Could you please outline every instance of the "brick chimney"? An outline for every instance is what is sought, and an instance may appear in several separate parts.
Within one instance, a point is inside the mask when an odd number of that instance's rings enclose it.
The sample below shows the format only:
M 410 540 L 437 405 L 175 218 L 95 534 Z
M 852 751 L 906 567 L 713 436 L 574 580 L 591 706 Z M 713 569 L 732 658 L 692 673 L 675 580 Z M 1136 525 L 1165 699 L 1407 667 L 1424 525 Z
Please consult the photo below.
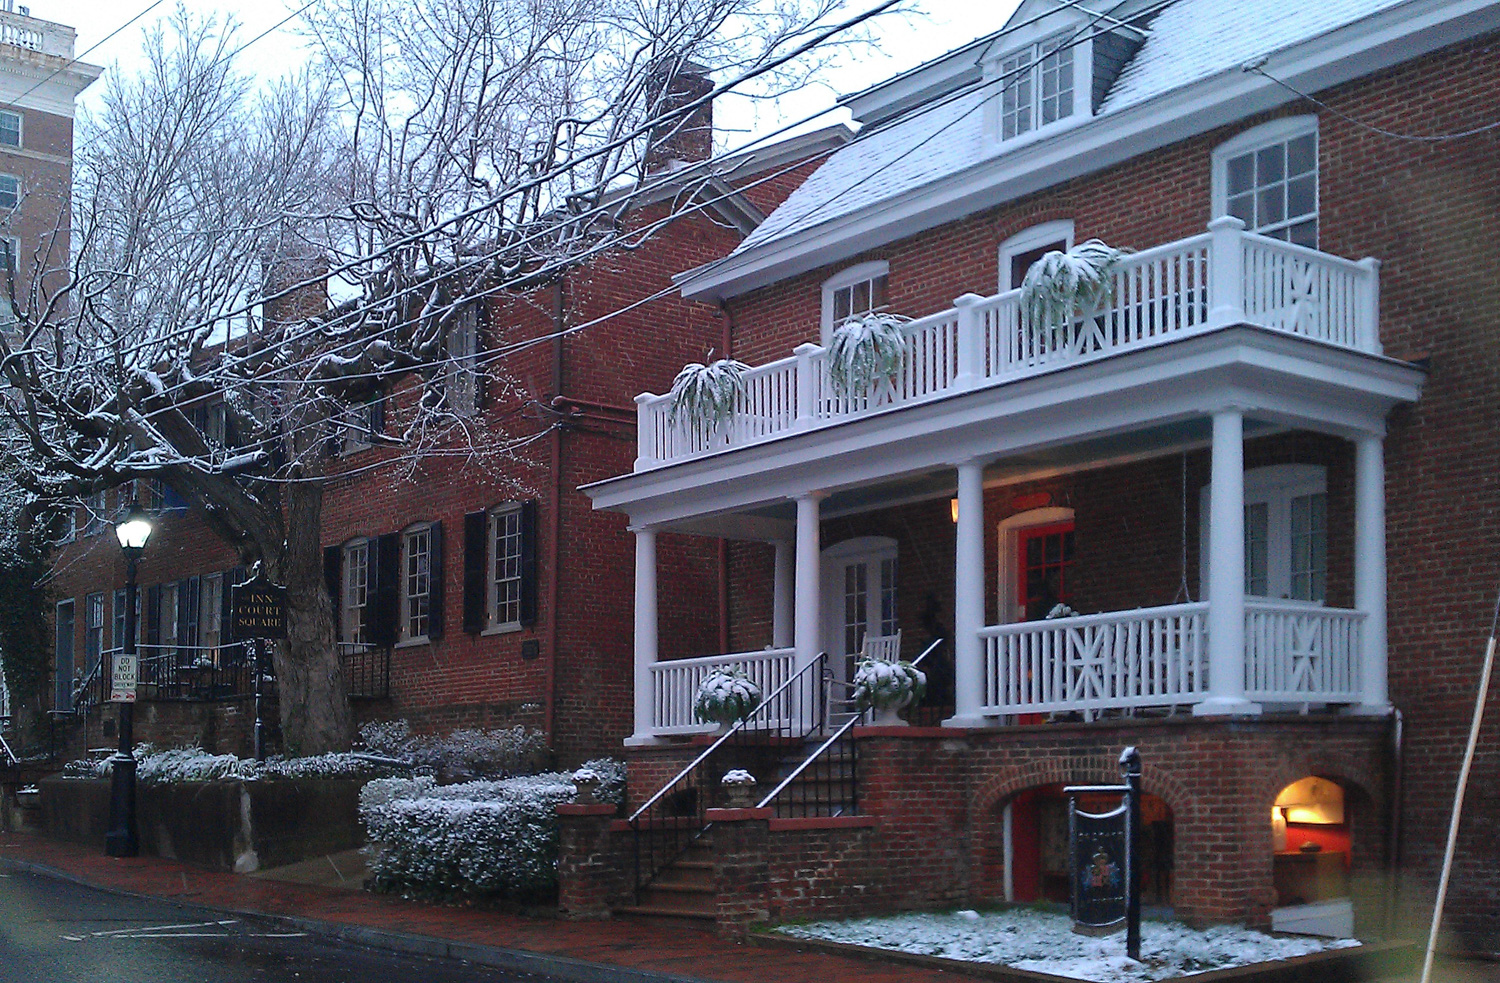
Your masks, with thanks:
M 706 67 L 690 61 L 667 59 L 653 72 L 648 93 L 652 117 L 664 117 L 661 123 L 652 127 L 646 157 L 647 173 L 668 169 L 675 165 L 707 160 L 712 154 L 713 125 L 712 102 L 706 102 L 689 111 L 678 111 L 712 91 L 714 86 Z

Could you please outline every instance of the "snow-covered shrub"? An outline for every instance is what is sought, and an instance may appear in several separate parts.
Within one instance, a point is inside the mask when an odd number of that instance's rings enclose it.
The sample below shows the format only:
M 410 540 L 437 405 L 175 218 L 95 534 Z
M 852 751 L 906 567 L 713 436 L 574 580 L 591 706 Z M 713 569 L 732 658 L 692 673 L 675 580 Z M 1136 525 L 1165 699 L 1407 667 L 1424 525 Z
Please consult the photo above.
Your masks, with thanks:
M 226 780 L 255 780 L 277 778 L 308 779 L 361 778 L 388 773 L 389 769 L 345 753 L 332 753 L 300 758 L 272 757 L 262 763 L 228 754 L 215 755 L 198 748 L 177 748 L 159 749 L 146 742 L 134 747 L 133 753 L 137 763 L 137 781 L 149 784 L 164 784 Z M 65 778 L 106 778 L 111 772 L 110 760 L 106 759 L 71 761 L 65 764 L 62 773 Z
M 624 802 L 627 773 L 627 767 L 625 761 L 609 758 L 600 758 L 587 761 L 580 765 L 580 770 L 591 771 L 599 776 L 599 786 L 595 794 L 598 801 L 618 804 Z
M 677 374 L 672 384 L 668 420 L 674 425 L 683 420 L 696 431 L 705 433 L 732 418 L 736 410 L 736 404 L 743 387 L 743 374 L 750 368 L 745 363 L 732 359 L 721 359 L 707 363 L 689 363 Z
M 1066 251 L 1049 251 L 1033 264 L 1023 280 L 1019 301 L 1023 315 L 1034 330 L 1065 326 L 1080 313 L 1086 313 L 1106 306 L 1113 294 L 1113 274 L 1123 252 L 1097 239 L 1091 239 Z
M 895 662 L 868 658 L 859 663 L 853 680 L 852 699 L 859 709 L 899 710 L 919 702 L 926 693 L 926 675 L 909 662 Z
M 749 678 L 741 669 L 717 669 L 707 675 L 700 685 L 694 704 L 695 715 L 699 721 L 731 725 L 749 716 L 762 702 L 763 694 L 759 686 Z
M 539 772 L 550 757 L 545 736 L 539 731 L 519 725 L 510 728 L 487 730 L 459 730 L 444 736 L 418 737 L 409 740 L 406 754 L 415 764 L 431 767 L 443 782 L 451 782 L 480 778 L 499 778 Z
M 829 379 L 835 394 L 842 396 L 862 395 L 873 385 L 883 380 L 896 381 L 905 363 L 906 337 L 902 327 L 909 319 L 899 315 L 883 312 L 872 312 L 859 317 L 849 319 L 832 333 L 829 348 Z
M 394 757 L 406 754 L 409 749 L 412 736 L 409 723 L 403 718 L 392 721 L 369 721 L 359 727 L 358 734 L 360 742 L 371 752 Z
M 360 814 L 370 840 L 383 846 L 370 868 L 379 889 L 433 894 L 530 898 L 551 890 L 556 884 L 557 844 L 556 806 L 573 800 L 577 791 L 570 772 L 437 786 L 432 778 L 392 778 L 368 782 L 360 796 Z M 598 758 L 582 767 L 601 778 L 600 800 L 623 795 L 624 763 Z

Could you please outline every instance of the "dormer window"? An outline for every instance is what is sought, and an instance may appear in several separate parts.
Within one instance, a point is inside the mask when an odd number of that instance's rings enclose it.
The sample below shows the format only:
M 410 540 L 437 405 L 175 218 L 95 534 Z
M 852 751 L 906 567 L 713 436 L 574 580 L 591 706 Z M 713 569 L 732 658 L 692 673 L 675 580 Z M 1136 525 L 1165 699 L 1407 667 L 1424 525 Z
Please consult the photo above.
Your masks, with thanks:
M 999 138 L 1007 140 L 1073 115 L 1075 107 L 1074 49 L 1065 35 L 1042 41 L 1002 57 L 998 63 L 998 73 L 1003 85 L 1000 105 Z

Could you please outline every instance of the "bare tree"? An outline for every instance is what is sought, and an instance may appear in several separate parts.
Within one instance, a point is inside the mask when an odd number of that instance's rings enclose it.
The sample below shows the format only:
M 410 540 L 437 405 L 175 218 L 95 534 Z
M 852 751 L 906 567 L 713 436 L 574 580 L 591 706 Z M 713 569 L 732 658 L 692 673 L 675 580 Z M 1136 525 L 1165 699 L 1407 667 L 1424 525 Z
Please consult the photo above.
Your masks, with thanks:
M 515 443 L 493 416 L 466 414 L 452 396 L 455 370 L 483 370 L 503 384 L 503 353 L 519 339 L 490 335 L 490 352 L 457 351 L 454 331 L 488 295 L 524 290 L 599 252 L 630 245 L 615 220 L 669 142 L 699 124 L 711 87 L 674 85 L 690 62 L 707 62 L 750 90 L 766 93 L 792 81 L 842 28 L 829 23 L 837 0 L 439 0 L 430 4 L 329 0 L 307 27 L 325 55 L 322 68 L 258 89 L 237 68 L 225 25 L 181 13 L 150 37 L 146 72 L 111 85 L 102 115 L 82 126 L 73 212 L 74 257 L 69 269 L 33 268 L 12 300 L 18 324 L 0 343 L 11 423 L 4 461 L 27 491 L 45 501 L 67 500 L 141 479 L 160 479 L 188 500 L 239 554 L 289 590 L 289 638 L 275 654 L 287 746 L 309 753 L 347 745 L 352 728 L 319 552 L 323 481 L 346 468 L 335 449 L 347 427 L 365 429 L 370 407 L 384 409 L 385 428 L 362 437 L 398 448 L 389 460 L 411 462 L 431 453 L 503 456 Z M 325 288 L 345 298 L 330 307 Z

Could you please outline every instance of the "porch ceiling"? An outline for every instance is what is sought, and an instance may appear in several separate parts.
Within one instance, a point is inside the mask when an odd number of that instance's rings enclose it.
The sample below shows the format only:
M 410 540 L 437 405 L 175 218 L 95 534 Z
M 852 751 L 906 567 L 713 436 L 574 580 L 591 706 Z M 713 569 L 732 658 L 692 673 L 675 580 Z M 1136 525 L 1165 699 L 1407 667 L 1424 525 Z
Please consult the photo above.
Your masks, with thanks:
M 1246 411 L 1247 437 L 1287 426 L 1349 436 L 1384 433 L 1384 418 L 1396 404 L 1416 400 L 1425 374 L 1411 364 L 1250 326 L 1235 326 L 1108 358 L 1064 367 L 1058 371 L 875 414 L 837 425 L 668 465 L 585 486 L 597 508 L 627 512 L 634 522 L 737 538 L 782 538 L 789 535 L 793 498 L 811 492 L 825 492 L 824 515 L 834 515 L 952 493 L 956 463 L 978 457 L 988 459 L 985 482 L 996 483 L 1173 452 L 1208 442 L 1210 413 L 1230 406 Z

